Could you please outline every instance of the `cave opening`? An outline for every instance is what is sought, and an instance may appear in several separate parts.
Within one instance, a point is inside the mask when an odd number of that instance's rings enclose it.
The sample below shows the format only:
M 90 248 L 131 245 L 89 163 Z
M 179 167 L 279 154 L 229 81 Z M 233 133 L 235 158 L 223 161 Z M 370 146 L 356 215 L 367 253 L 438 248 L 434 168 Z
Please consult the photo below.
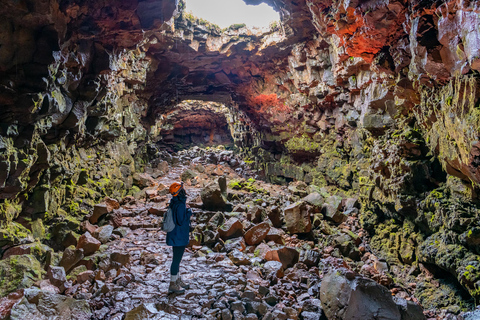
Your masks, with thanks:
M 196 146 L 203 147 L 214 147 L 223 146 L 225 149 L 230 150 L 235 148 L 234 140 L 232 136 L 232 130 L 233 118 L 232 111 L 225 104 L 211 101 L 193 100 L 184 100 L 176 105 L 171 111 L 162 114 L 158 116 L 157 125 L 157 134 L 158 139 L 157 144 L 160 148 L 168 151 L 175 152 Z
M 187 12 L 205 21 L 218 25 L 221 29 L 232 28 L 239 28 L 245 26 L 249 28 L 262 28 L 269 27 L 273 23 L 280 20 L 279 13 L 267 4 L 263 3 L 256 5 L 248 5 L 242 0 L 187 0 L 185 2 Z

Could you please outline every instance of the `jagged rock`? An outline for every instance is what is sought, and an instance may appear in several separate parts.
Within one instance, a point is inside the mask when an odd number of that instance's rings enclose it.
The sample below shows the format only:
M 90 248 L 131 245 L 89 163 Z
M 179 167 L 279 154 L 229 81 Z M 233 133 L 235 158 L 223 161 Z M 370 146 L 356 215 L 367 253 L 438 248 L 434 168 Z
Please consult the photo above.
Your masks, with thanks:
M 223 240 L 226 240 L 243 236 L 243 226 L 239 219 L 233 217 L 229 219 L 223 224 L 217 230 L 220 236 Z
M 65 291 L 66 287 L 66 284 L 67 280 L 65 271 L 63 267 L 49 266 L 47 273 L 47 276 L 51 284 L 59 288 L 61 292 Z
M 99 227 L 93 225 L 87 220 L 86 220 L 81 223 L 81 228 L 83 232 L 87 231 L 91 234 L 94 234 L 95 230 Z
M 350 275 L 341 271 L 334 270 L 324 276 L 321 284 L 320 293 L 320 298 L 324 312 L 328 319 L 348 319 L 354 320 L 379 318 L 396 320 L 401 319 L 401 314 L 398 307 L 393 300 L 391 294 L 387 288 L 378 284 L 374 281 L 360 276 Z
M 250 259 L 245 254 L 240 251 L 236 249 L 233 249 L 228 255 L 231 261 L 236 265 L 250 265 L 251 263 Z
M 110 259 L 113 261 L 118 263 L 123 266 L 129 263 L 130 261 L 130 254 L 126 253 L 116 252 L 112 252 L 110 255 Z
M 310 232 L 311 228 L 311 224 L 310 213 L 307 206 L 305 202 L 301 201 L 293 204 L 284 208 L 284 214 L 286 227 L 289 233 L 293 234 L 296 233 L 305 233 Z
M 194 178 L 197 174 L 193 171 L 189 169 L 186 169 L 181 175 L 180 177 L 183 182 L 185 182 Z
M 94 238 L 89 232 L 85 232 L 80 238 L 77 245 L 76 249 L 83 249 L 83 253 L 87 256 L 94 253 L 95 252 L 100 248 L 101 242 Z
M 294 248 L 287 247 L 283 247 L 278 249 L 273 249 L 266 254 L 265 259 L 268 261 L 278 261 L 282 263 L 284 269 L 286 269 L 293 266 L 298 262 L 299 258 L 299 252 Z
M 105 203 L 99 203 L 101 204 L 96 204 L 94 207 L 93 212 L 90 218 L 89 217 L 89 222 L 93 224 L 97 223 L 100 218 L 110 212 L 109 209 L 110 207 Z
M 254 256 L 257 257 L 261 258 L 262 260 L 264 259 L 267 252 L 271 250 L 270 246 L 264 243 L 260 243 L 260 244 L 256 246 L 254 253 Z
M 157 168 L 160 172 L 161 177 L 162 176 L 165 175 L 168 171 L 169 166 L 167 161 L 160 161 L 157 166 Z
M 273 261 L 268 261 L 263 265 L 264 274 L 267 275 L 271 273 L 274 273 L 277 278 L 282 278 L 284 275 L 284 268 L 282 263 L 281 262 L 272 260 Z
M 347 217 L 344 213 L 340 212 L 341 202 L 342 202 L 342 198 L 337 196 L 332 196 L 328 198 L 327 198 L 322 208 L 322 212 L 325 216 L 327 218 L 335 222 L 336 223 L 341 223 L 345 221 L 346 221 Z
M 399 309 L 401 315 L 401 319 L 404 320 L 422 320 L 426 319 L 425 315 L 423 314 L 423 310 L 421 306 L 411 301 L 406 301 L 408 300 L 396 297 L 392 297 L 395 303 Z
M 67 280 L 71 281 L 75 281 L 77 278 L 78 274 L 82 273 L 83 272 L 87 271 L 87 270 L 86 266 L 82 265 L 80 265 L 72 269 L 69 273 L 67 277 Z
M 265 238 L 265 241 L 270 242 L 268 241 L 272 241 L 278 244 L 283 245 L 285 244 L 285 242 L 282 236 L 284 233 L 285 232 L 281 229 L 274 228 L 270 228 Z
M 300 256 L 299 261 L 299 262 L 304 263 L 307 267 L 311 268 L 309 267 L 317 266 L 320 261 L 321 256 L 320 252 L 313 250 L 304 250 Z
M 155 181 L 151 176 L 146 173 L 134 173 L 133 178 L 134 185 L 138 186 L 139 188 L 143 188 L 152 187 L 155 185 Z
M 104 226 L 99 228 L 95 230 L 94 234 L 93 232 L 93 237 L 100 241 L 103 244 L 107 243 L 109 241 L 110 237 L 111 236 L 114 229 L 114 227 L 110 225 L 106 225 Z
M 36 281 L 40 280 L 44 272 L 38 260 L 33 255 L 27 254 L 22 255 L 14 255 L 0 261 L 0 296 L 2 297 L 18 289 L 27 288 L 31 286 Z
M 225 216 L 220 212 L 218 212 L 211 217 L 213 218 L 210 218 L 207 225 L 209 228 L 210 229 L 215 229 L 220 226 L 224 224 L 225 220 Z
M 313 192 L 315 193 L 311 193 L 302 199 L 302 200 L 315 207 L 317 207 L 321 208 L 324 202 L 324 197 L 317 192 Z
M 261 223 L 256 225 L 250 228 L 244 235 L 245 241 L 248 245 L 256 245 L 263 241 L 268 233 L 270 226 L 267 222 L 263 222 Z
M 226 241 L 225 242 L 224 247 L 227 252 L 229 252 L 235 249 L 239 250 L 240 251 L 244 251 L 246 247 L 245 239 L 243 237 L 239 237 L 239 238 L 230 239 Z
M 227 203 L 226 199 L 223 195 L 220 188 L 217 183 L 209 183 L 201 192 L 201 198 L 205 209 L 208 210 L 217 211 L 215 210 L 224 211 L 227 207 Z
M 247 212 L 247 218 L 254 223 L 258 223 L 262 221 L 263 220 L 262 217 L 264 210 L 263 208 L 257 205 L 253 205 L 255 206 L 250 207 Z
M 273 206 L 268 209 L 267 210 L 267 215 L 270 220 L 275 228 L 281 228 L 281 227 L 283 223 L 283 219 L 282 212 L 278 206 Z
M 72 246 L 67 248 L 66 248 L 64 252 L 63 253 L 61 261 L 60 261 L 59 265 L 62 266 L 67 273 L 70 269 L 84 257 L 84 250 L 80 248 L 81 249 L 74 249 L 76 248 Z M 94 240 L 98 242 L 96 239 Z
M 37 259 L 42 260 L 47 253 L 48 252 L 53 251 L 53 249 L 52 249 L 46 245 L 38 242 L 34 242 L 32 243 L 24 244 L 12 247 L 7 249 L 3 254 L 2 259 L 5 259 L 11 256 L 18 255 L 30 254 L 30 253 L 34 255 Z
M 90 319 L 92 315 L 89 304 L 86 300 L 78 300 L 62 295 L 36 289 L 26 289 L 24 293 L 24 298 L 12 308 L 11 315 L 11 320 L 32 319 L 56 319 L 60 320 L 83 319 Z
M 119 227 L 115 229 L 112 233 L 120 236 L 121 237 L 125 237 L 130 231 L 130 229 L 126 227 Z
M 91 281 L 95 278 L 95 274 L 94 271 L 90 270 L 86 270 L 86 271 L 79 273 L 76 278 L 77 283 L 83 283 L 88 280 Z
M 107 197 L 107 198 L 104 199 L 104 202 L 107 206 L 107 210 L 109 213 L 120 208 L 120 206 L 119 202 L 115 199 Z

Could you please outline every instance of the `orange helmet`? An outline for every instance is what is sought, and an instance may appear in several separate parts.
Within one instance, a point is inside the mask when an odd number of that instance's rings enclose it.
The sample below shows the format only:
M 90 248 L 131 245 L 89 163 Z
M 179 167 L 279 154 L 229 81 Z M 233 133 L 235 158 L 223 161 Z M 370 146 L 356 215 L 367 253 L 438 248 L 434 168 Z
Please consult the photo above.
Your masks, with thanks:
M 174 197 L 177 196 L 182 189 L 183 187 L 183 183 L 173 182 L 169 188 L 169 191 Z

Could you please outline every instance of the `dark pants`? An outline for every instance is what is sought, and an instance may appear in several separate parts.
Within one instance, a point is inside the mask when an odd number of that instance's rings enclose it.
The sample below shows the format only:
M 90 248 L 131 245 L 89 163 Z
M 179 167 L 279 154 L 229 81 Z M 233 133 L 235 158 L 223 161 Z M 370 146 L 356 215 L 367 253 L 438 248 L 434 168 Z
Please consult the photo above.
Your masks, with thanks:
M 173 257 L 170 271 L 171 275 L 177 275 L 179 271 L 180 262 L 181 262 L 186 246 L 173 246 Z

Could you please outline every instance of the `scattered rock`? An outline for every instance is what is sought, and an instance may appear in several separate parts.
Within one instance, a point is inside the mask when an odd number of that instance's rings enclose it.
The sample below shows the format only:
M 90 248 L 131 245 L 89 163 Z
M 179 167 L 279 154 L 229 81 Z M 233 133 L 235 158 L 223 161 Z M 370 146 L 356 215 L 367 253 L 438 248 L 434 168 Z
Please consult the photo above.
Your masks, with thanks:
M 281 262 L 272 260 L 273 261 L 268 261 L 264 264 L 263 269 L 264 269 L 264 273 L 267 275 L 271 273 L 276 274 L 274 275 L 278 278 L 283 278 L 284 274 L 284 268 L 282 263 Z
M 89 222 L 93 224 L 96 224 L 100 218 L 110 212 L 109 209 L 110 207 L 105 203 L 99 203 L 101 204 L 96 204 L 94 207 L 93 212 L 90 218 L 89 217 Z
M 66 284 L 67 280 L 65 271 L 63 267 L 58 266 L 49 266 L 47 273 L 47 276 L 51 284 L 59 288 L 60 292 L 64 292 L 67 287 Z
M 230 260 L 236 265 L 249 265 L 252 263 L 251 262 L 247 255 L 246 255 L 237 249 L 232 249 L 234 250 L 230 252 L 229 255 Z
M 227 240 L 233 238 L 241 237 L 243 234 L 243 226 L 239 219 L 233 217 L 229 219 L 223 224 L 217 230 L 220 236 L 223 240 Z
M 77 245 L 76 249 L 83 249 L 83 252 L 85 256 L 87 256 L 94 253 L 95 252 L 100 248 L 101 242 L 94 238 L 89 232 L 85 232 L 80 238 Z
M 22 300 L 12 308 L 11 315 L 11 320 L 36 319 L 56 319 L 60 320 L 83 319 L 90 319 L 92 315 L 89 304 L 86 300 L 78 300 L 62 295 L 36 289 L 26 289 Z
M 59 265 L 63 267 L 66 272 L 68 273 L 68 271 L 84 257 L 84 250 L 80 248 L 81 249 L 76 249 L 75 247 L 71 246 L 67 248 L 66 248 L 64 252 L 61 260 L 59 264 Z M 98 242 L 98 240 L 94 239 L 94 240 Z
M 134 173 L 133 178 L 133 183 L 140 188 L 144 188 L 151 187 L 155 185 L 155 181 L 151 176 L 146 173 Z
M 284 269 L 294 266 L 298 261 L 299 259 L 299 252 L 294 248 L 287 247 L 283 247 L 278 249 L 274 249 L 266 253 L 265 259 L 268 261 L 277 261 L 281 262 Z
M 324 202 L 324 197 L 317 192 L 313 192 L 315 193 L 311 193 L 304 198 L 302 200 L 315 207 L 321 208 Z
M 250 228 L 244 235 L 245 241 L 248 245 L 256 245 L 263 241 L 269 232 L 270 226 L 267 222 L 263 222 L 261 223 L 256 225 Z
M 310 232 L 311 228 L 311 224 L 310 213 L 307 206 L 305 202 L 301 201 L 288 206 L 284 210 L 284 215 L 286 227 L 289 233 L 293 234 L 298 233 L 305 233 Z
M 93 237 L 100 241 L 103 244 L 107 243 L 109 241 L 110 237 L 111 236 L 114 229 L 114 227 L 110 225 L 106 225 L 104 226 L 99 228 L 95 230 L 94 234 L 93 232 Z
M 346 221 L 347 217 L 344 213 L 340 212 L 341 202 L 342 202 L 342 198 L 337 196 L 332 196 L 328 198 L 327 198 L 322 208 L 322 212 L 325 216 L 327 218 L 331 220 L 336 223 L 341 223 L 345 221 Z
M 209 183 L 201 192 L 201 197 L 205 210 L 220 211 L 224 211 L 227 207 L 227 201 L 222 193 L 218 183 Z

